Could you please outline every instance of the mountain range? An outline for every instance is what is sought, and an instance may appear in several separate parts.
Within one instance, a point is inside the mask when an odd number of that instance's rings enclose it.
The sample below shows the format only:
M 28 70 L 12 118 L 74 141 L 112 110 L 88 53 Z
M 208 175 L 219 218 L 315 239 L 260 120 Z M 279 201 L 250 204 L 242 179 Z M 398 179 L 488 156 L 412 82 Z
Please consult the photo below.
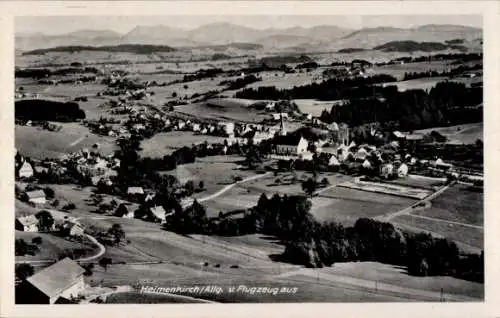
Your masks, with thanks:
M 137 26 L 125 34 L 121 34 L 111 30 L 82 30 L 60 35 L 47 35 L 42 33 L 22 34 L 15 34 L 16 50 L 22 51 L 68 45 L 95 46 L 126 44 L 145 44 L 166 45 L 176 48 L 199 47 L 219 45 L 226 45 L 232 43 L 250 43 L 257 44 L 266 50 L 283 50 L 287 49 L 302 50 L 335 50 L 347 48 L 368 49 L 392 41 L 411 41 L 442 42 L 455 39 L 462 39 L 467 43 L 478 43 L 474 40 L 482 38 L 482 30 L 478 28 L 456 25 L 425 25 L 407 29 L 390 27 L 365 28 L 356 30 L 330 25 L 321 25 L 308 28 L 304 27 L 257 29 L 223 22 L 208 24 L 189 30 L 164 25 L 152 26 Z

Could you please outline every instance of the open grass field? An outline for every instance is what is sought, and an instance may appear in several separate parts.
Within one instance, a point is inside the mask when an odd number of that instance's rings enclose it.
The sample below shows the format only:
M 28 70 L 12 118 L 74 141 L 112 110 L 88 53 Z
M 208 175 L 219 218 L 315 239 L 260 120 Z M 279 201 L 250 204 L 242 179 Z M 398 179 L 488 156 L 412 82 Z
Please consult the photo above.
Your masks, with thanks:
M 484 140 L 483 129 L 483 123 L 471 123 L 473 124 L 468 124 L 446 127 L 439 127 L 415 131 L 415 133 L 426 134 L 432 131 L 436 131 L 448 138 L 447 143 L 454 144 L 470 144 L 475 143 L 476 139 Z
M 56 158 L 68 153 L 74 152 L 86 147 L 89 148 L 95 143 L 99 143 L 100 147 L 99 151 L 103 154 L 110 154 L 117 148 L 112 138 L 103 136 L 99 136 L 92 133 L 85 127 L 77 123 L 55 123 L 64 127 L 58 132 L 52 132 L 36 127 L 20 126 L 16 125 L 15 130 L 15 147 L 19 150 L 21 154 L 37 159 L 52 158 Z
M 465 185 L 457 184 L 447 190 L 435 199 L 431 201 L 431 208 L 415 212 L 416 214 L 434 218 L 457 222 L 474 225 L 483 226 L 484 208 L 484 193 L 471 190 L 469 186 Z
M 418 73 L 432 71 L 442 72 L 448 69 L 452 61 L 433 61 L 429 62 L 422 62 L 414 63 L 396 64 L 386 65 L 380 66 L 370 69 L 370 73 L 377 74 L 385 74 L 390 75 L 395 77 L 399 80 L 403 79 L 405 73 L 411 73 L 415 72 Z
M 377 182 L 403 186 L 408 187 L 420 188 L 430 190 L 434 190 L 435 187 L 440 187 L 444 185 L 444 181 L 434 179 L 430 178 L 415 176 L 408 176 L 405 178 L 400 178 L 393 180 L 385 180 L 381 182 L 377 180 Z
M 305 113 L 313 115 L 311 116 L 319 117 L 323 111 L 324 110 L 330 111 L 332 107 L 342 101 L 320 101 L 309 99 L 295 99 L 294 101 L 297 105 L 302 113 Z
M 247 88 L 256 88 L 266 86 L 274 86 L 278 89 L 290 89 L 296 86 L 301 86 L 312 83 L 314 78 L 314 72 L 302 73 L 293 73 L 287 74 L 283 72 L 265 72 L 260 72 L 258 76 L 261 76 L 262 80 L 248 85 Z
M 432 191 L 420 188 L 413 188 L 396 184 L 385 183 L 371 182 L 367 182 L 363 181 L 361 182 L 347 182 L 340 185 L 339 186 L 347 188 L 359 190 L 369 192 L 378 193 L 397 196 L 420 200 L 428 196 Z
M 406 215 L 398 216 L 391 220 L 391 222 L 397 225 L 409 226 L 411 230 L 429 231 L 450 239 L 457 242 L 465 245 L 465 249 L 468 246 L 475 248 L 475 253 L 484 248 L 484 231 L 479 229 L 468 227 L 461 225 L 444 222 L 437 220 L 432 220 L 419 218 Z
M 324 221 L 333 221 L 340 222 L 347 225 L 352 225 L 358 218 L 365 217 L 369 218 L 388 213 L 397 211 L 413 204 L 416 200 L 388 195 L 368 192 L 359 190 L 338 187 L 334 187 L 320 194 L 320 198 L 332 200 L 330 204 L 322 205 L 320 208 L 312 210 L 312 214 L 319 220 Z
M 97 247 L 88 242 L 88 244 L 84 244 L 79 242 L 67 240 L 67 239 L 50 234 L 44 233 L 33 233 L 29 232 L 15 231 L 15 239 L 24 239 L 27 243 L 31 244 L 31 240 L 35 237 L 41 237 L 43 242 L 39 246 L 40 251 L 36 255 L 32 256 L 27 255 L 25 256 L 16 256 L 16 261 L 43 260 L 51 260 L 58 259 L 58 256 L 66 250 L 83 249 L 84 252 L 83 257 L 94 255 L 98 251 Z
M 216 121 L 235 121 L 251 123 L 256 123 L 269 118 L 269 114 L 263 111 L 257 111 L 242 105 L 233 105 L 232 107 L 216 106 L 209 105 L 205 102 L 200 103 L 177 106 L 174 107 L 176 113 L 187 115 L 194 118 L 211 120 Z
M 189 301 L 188 299 L 162 294 L 152 294 L 137 292 L 124 292 L 113 294 L 108 296 L 105 302 L 107 304 L 144 304 L 167 303 L 198 303 L 198 301 L 193 300 Z
M 429 90 L 435 86 L 439 82 L 445 81 L 449 78 L 445 77 L 431 77 L 427 78 L 414 79 L 405 81 L 385 83 L 381 85 L 384 87 L 393 86 L 397 86 L 399 91 L 403 91 L 415 89 Z
M 173 131 L 171 132 L 155 134 L 152 138 L 146 139 L 141 142 L 141 150 L 140 154 L 142 157 L 161 158 L 166 155 L 170 154 L 176 150 L 185 146 L 189 147 L 194 144 L 200 144 L 206 141 L 210 144 L 215 143 L 223 143 L 226 138 L 206 135 L 197 135 L 191 132 L 179 131 Z

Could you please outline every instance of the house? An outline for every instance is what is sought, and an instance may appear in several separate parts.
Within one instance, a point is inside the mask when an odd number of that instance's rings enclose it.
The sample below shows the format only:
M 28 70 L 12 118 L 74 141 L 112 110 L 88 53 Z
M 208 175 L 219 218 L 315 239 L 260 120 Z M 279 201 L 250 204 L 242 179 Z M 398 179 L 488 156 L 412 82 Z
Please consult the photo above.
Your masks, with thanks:
M 38 204 L 45 204 L 47 200 L 46 201 L 46 196 L 43 190 L 36 190 L 32 191 L 26 192 L 25 197 L 26 195 L 26 200 L 31 203 Z
M 235 124 L 231 122 L 219 122 L 218 125 L 221 130 L 228 136 L 232 135 L 234 134 Z
M 38 232 L 38 219 L 34 216 L 36 215 L 30 215 L 22 217 L 16 218 L 15 223 L 15 229 L 20 231 L 29 232 Z
M 74 237 L 80 237 L 84 235 L 84 229 L 80 224 L 76 223 L 71 223 L 71 224 L 69 227 L 69 236 Z
M 340 166 L 340 163 L 336 156 L 332 155 L 331 156 L 328 163 L 329 166 Z
M 18 171 L 18 174 L 19 178 L 29 178 L 33 176 L 34 172 L 32 165 L 29 162 L 25 161 L 24 161 L 20 167 Z
M 280 121 L 282 119 L 288 119 L 288 113 L 283 113 L 284 112 L 280 113 L 273 113 L 272 115 L 272 119 L 275 121 Z
M 199 132 L 201 130 L 200 126 L 201 125 L 196 123 L 192 125 L 192 131 L 195 132 Z
M 127 192 L 128 195 L 144 195 L 144 191 L 142 187 L 128 187 Z
M 357 160 L 361 162 L 365 160 L 368 155 L 368 151 L 364 148 L 359 148 L 355 155 L 355 160 Z
M 165 223 L 166 219 L 166 213 L 165 209 L 161 206 L 157 206 L 150 208 L 151 213 L 157 217 L 157 218 L 161 220 L 161 223 Z
M 392 164 L 388 163 L 380 166 L 380 176 L 387 179 L 391 176 L 393 175 L 394 167 Z
M 314 154 L 311 152 L 308 151 L 301 153 L 299 156 L 301 160 L 308 161 L 312 161 L 313 159 Z
M 67 257 L 52 265 L 39 271 L 21 283 L 16 289 L 16 303 L 23 304 L 53 304 L 62 299 L 68 300 L 78 296 L 85 288 L 83 273 L 86 271 L 74 261 Z
M 268 102 L 265 107 L 265 109 L 271 111 L 269 110 L 274 110 L 276 105 L 276 104 L 273 100 L 272 102 Z
M 408 166 L 404 163 L 403 163 L 398 167 L 397 172 L 397 174 L 399 178 L 403 178 L 407 176 L 408 174 Z
M 309 143 L 304 137 L 300 136 L 284 135 L 286 136 L 278 136 L 274 138 L 274 143 L 275 147 L 274 152 L 278 155 L 292 155 L 297 156 L 307 151 Z
M 394 131 L 393 134 L 394 137 L 398 140 L 404 139 L 405 137 L 405 135 L 399 131 Z
M 372 165 L 370 161 L 365 159 L 362 164 L 362 167 L 366 169 L 368 169 L 372 168 Z

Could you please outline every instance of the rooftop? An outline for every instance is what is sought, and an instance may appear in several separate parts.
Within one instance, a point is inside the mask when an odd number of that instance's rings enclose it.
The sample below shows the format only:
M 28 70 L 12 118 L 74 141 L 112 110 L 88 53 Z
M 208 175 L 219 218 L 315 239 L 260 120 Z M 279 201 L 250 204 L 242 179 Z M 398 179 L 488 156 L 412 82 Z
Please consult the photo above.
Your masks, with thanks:
M 78 277 L 84 273 L 84 269 L 77 264 L 76 262 L 69 258 L 64 258 L 64 259 L 36 273 L 26 280 L 50 298 L 60 295 L 64 290 L 72 285 Z

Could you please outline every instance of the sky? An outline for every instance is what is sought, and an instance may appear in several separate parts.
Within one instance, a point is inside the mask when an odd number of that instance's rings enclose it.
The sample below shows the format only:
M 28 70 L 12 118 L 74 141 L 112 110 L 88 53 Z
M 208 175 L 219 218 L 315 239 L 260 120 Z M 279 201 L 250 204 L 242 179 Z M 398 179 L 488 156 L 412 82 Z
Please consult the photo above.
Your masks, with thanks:
M 279 16 L 264 15 L 258 16 L 231 16 L 225 15 L 223 16 L 44 16 L 16 17 L 15 22 L 16 34 L 36 33 L 40 32 L 46 34 L 63 34 L 79 30 L 111 30 L 121 33 L 126 33 L 138 25 L 147 26 L 164 25 L 186 29 L 193 29 L 202 25 L 218 22 L 226 22 L 258 29 L 263 29 L 271 27 L 278 28 L 286 28 L 298 26 L 309 27 L 320 25 L 334 25 L 347 28 L 358 29 L 366 27 L 376 27 L 385 26 L 405 28 L 428 24 L 451 24 L 471 26 L 482 28 L 482 17 L 478 15 L 427 15 L 423 16 L 411 15 L 357 16 L 334 16 L 330 15 L 320 16 L 293 16 L 289 15 Z

